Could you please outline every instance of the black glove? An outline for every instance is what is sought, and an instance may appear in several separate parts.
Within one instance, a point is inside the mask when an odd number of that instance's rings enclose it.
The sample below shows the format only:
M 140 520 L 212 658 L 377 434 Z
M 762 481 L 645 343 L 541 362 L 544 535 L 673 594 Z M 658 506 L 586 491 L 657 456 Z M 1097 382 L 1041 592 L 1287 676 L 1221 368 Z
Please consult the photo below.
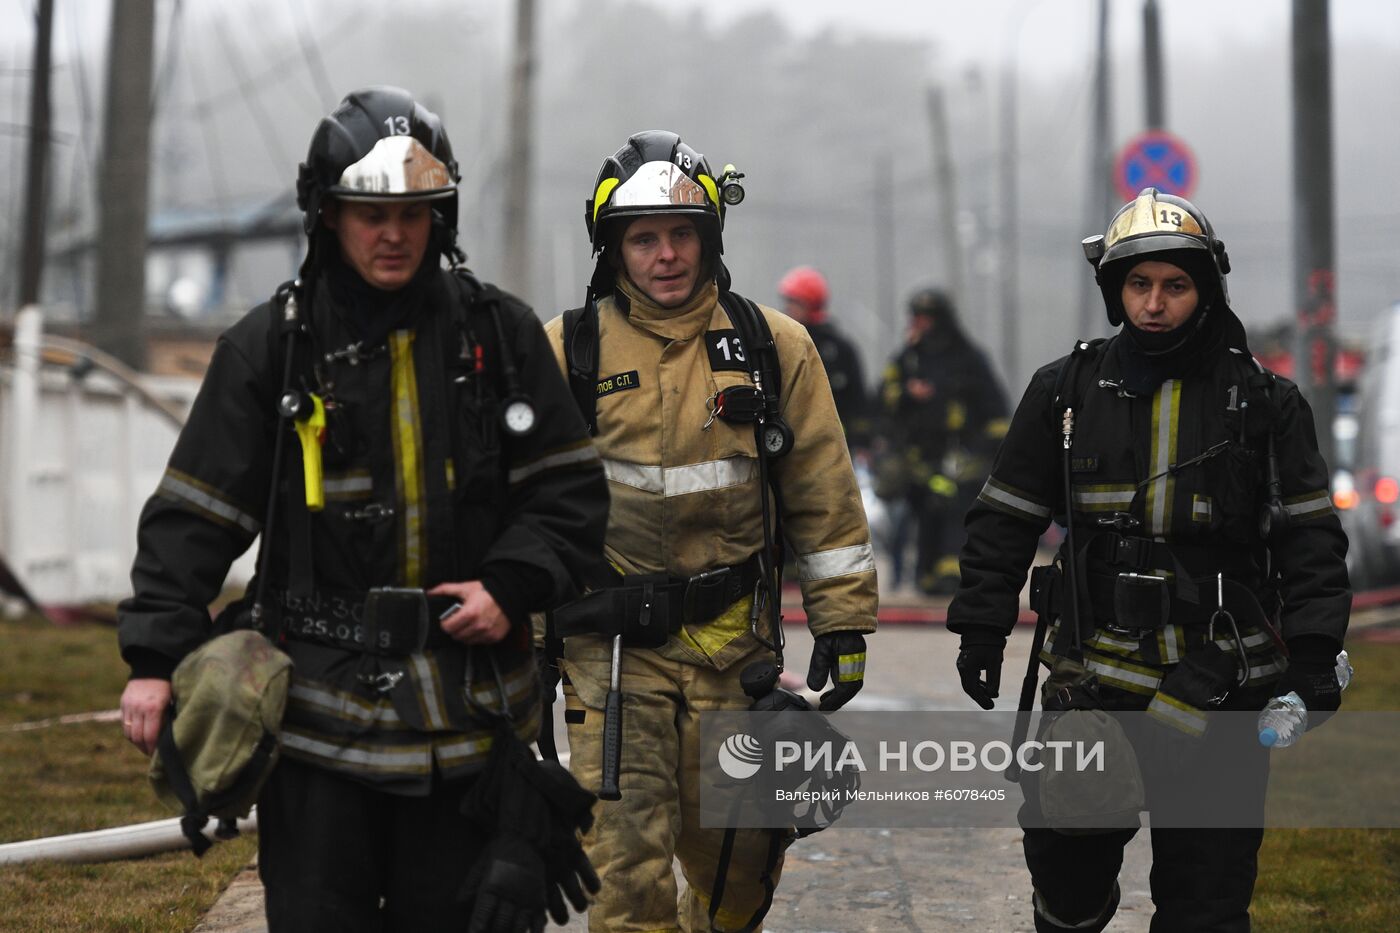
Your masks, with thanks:
M 546 902 L 545 871 L 543 861 L 534 848 L 520 839 L 499 835 L 487 847 L 470 872 L 459 898 L 470 902 L 468 933 L 542 933 L 546 923 Z
M 988 710 L 994 708 L 994 700 L 999 694 L 1000 675 L 1006 640 L 1005 635 L 987 630 L 969 630 L 961 635 L 960 649 L 956 663 L 963 691 L 983 709 Z
M 823 711 L 839 710 L 858 693 L 863 685 L 866 651 L 866 644 L 863 635 L 857 632 L 843 631 L 818 635 L 815 639 L 806 685 L 812 690 L 821 690 L 830 675 L 834 688 L 821 695 L 819 709 Z
M 1288 640 L 1289 664 L 1276 689 L 1276 694 L 1282 696 L 1291 691 L 1298 694 L 1309 712 L 1309 728 L 1319 724 L 1340 708 L 1342 691 L 1336 676 L 1336 657 L 1342 648 L 1335 640 L 1323 635 L 1303 635 Z

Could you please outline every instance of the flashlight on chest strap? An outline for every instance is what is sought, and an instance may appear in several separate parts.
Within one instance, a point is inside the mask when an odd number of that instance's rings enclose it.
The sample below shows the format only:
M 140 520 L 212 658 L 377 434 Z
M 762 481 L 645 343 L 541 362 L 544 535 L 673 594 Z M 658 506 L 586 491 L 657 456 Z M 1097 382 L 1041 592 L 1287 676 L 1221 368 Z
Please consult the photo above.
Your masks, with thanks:
M 322 449 L 326 428 L 324 401 L 317 394 L 289 391 L 279 401 L 279 413 L 291 420 L 301 445 L 305 487 L 305 499 L 308 510 L 314 512 L 322 510 L 324 506 L 324 494 L 322 460 Z

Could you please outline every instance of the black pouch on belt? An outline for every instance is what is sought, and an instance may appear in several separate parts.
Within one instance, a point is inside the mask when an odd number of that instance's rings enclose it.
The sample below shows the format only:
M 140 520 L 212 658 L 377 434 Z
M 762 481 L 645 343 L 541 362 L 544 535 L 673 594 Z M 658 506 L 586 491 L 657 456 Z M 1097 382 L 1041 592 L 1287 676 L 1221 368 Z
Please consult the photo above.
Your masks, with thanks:
M 627 576 L 627 585 L 602 588 L 591 592 L 557 609 L 553 615 L 557 635 L 565 638 L 577 634 L 597 634 L 609 637 L 620 635 L 629 647 L 656 648 L 664 645 L 673 631 L 671 605 L 673 582 L 666 574 Z
M 385 655 L 406 655 L 421 651 L 427 642 L 429 633 L 429 608 L 427 595 L 421 588 L 398 588 L 385 587 L 370 589 L 366 595 L 364 607 L 364 643 L 369 653 Z
M 1131 573 L 1120 573 L 1115 577 L 1113 590 L 1114 620 L 1117 626 L 1128 629 L 1159 629 L 1168 623 L 1171 612 L 1171 597 L 1166 578 L 1160 576 Z

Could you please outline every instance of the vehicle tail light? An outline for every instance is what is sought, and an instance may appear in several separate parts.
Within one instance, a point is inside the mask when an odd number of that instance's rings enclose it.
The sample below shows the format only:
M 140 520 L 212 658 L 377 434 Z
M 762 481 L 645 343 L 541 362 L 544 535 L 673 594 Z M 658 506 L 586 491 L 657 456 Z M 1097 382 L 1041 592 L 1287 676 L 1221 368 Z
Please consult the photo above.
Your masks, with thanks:
M 1386 505 L 1394 504 L 1400 497 L 1400 485 L 1393 477 L 1383 476 L 1376 480 L 1374 487 L 1374 494 L 1377 501 Z

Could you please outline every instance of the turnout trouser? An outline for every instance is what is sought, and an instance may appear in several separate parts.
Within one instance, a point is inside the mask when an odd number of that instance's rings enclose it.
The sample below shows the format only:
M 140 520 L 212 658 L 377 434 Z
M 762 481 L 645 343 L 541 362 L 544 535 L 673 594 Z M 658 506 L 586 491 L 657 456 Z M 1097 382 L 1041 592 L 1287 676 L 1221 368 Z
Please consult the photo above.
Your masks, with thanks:
M 700 715 L 708 711 L 747 709 L 750 703 L 738 684 L 744 660 L 723 671 L 666 659 L 648 649 L 625 649 L 622 668 L 623 718 L 620 800 L 597 802 L 594 827 L 584 840 L 586 850 L 601 879 L 603 888 L 589 911 L 589 929 L 595 933 L 628 933 L 632 931 L 709 930 L 708 912 L 724 831 L 699 827 L 700 764 L 699 759 Z M 596 791 L 601 780 L 603 709 L 609 683 L 611 640 L 577 635 L 566 640 L 564 691 L 571 771 L 585 788 Z M 718 919 L 721 929 L 740 929 L 764 900 L 761 877 L 769 856 L 769 832 L 748 829 L 737 833 Z M 672 860 L 678 860 L 688 888 L 679 895 Z M 775 883 L 782 862 L 773 872 Z
M 1169 774 L 1159 764 L 1143 766 L 1149 814 L 1157 793 L 1170 802 L 1173 826 L 1151 828 L 1152 864 L 1150 883 L 1154 910 L 1151 933 L 1249 933 L 1249 908 L 1257 872 L 1257 853 L 1263 838 L 1263 811 L 1268 778 L 1268 755 L 1250 733 L 1240 733 L 1240 720 L 1213 725 L 1201 742 L 1248 743 L 1248 764 L 1231 774 Z M 1118 904 L 1117 880 L 1126 844 L 1136 835 L 1136 827 L 1089 835 L 1069 835 L 1045 828 L 1038 814 L 1034 777 L 1022 779 L 1028 797 L 1019 814 L 1024 830 L 1023 847 L 1034 890 L 1036 931 L 1094 933 L 1107 927 Z M 1100 687 L 1106 708 L 1132 711 L 1146 706 L 1147 697 L 1129 696 L 1111 688 Z M 1256 710 L 1269 690 L 1264 688 L 1232 694 L 1226 709 Z M 1182 799 L 1193 799 L 1214 828 L 1175 828 L 1197 810 L 1181 811 Z M 1194 795 L 1181 793 L 1181 781 L 1200 787 Z M 1162 789 L 1161 781 L 1179 782 L 1170 794 Z M 1129 730 L 1135 745 L 1141 736 Z M 1146 761 L 1141 747 L 1138 760 Z
M 469 828 L 459 806 L 470 781 L 436 782 L 429 796 L 392 795 L 312 765 L 282 758 L 259 796 L 259 872 L 264 888 L 269 933 L 429 933 L 456 933 L 467 928 L 466 906 L 457 896 L 485 843 Z

